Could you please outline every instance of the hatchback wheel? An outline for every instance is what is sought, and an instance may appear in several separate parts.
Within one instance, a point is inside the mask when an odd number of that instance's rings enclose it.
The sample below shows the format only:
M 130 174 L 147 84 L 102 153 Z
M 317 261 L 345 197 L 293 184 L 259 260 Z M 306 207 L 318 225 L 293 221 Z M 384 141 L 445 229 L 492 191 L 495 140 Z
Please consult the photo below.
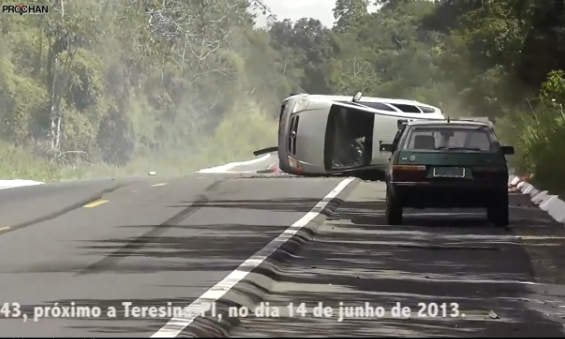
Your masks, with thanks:
M 393 225 L 398 225 L 402 223 L 402 215 L 403 209 L 401 204 L 395 196 L 387 189 L 386 204 L 386 216 L 388 224 Z
M 509 221 L 508 192 L 507 191 L 496 194 L 496 198 L 491 201 L 487 209 L 487 215 L 489 220 L 497 226 L 507 226 L 509 223 Z

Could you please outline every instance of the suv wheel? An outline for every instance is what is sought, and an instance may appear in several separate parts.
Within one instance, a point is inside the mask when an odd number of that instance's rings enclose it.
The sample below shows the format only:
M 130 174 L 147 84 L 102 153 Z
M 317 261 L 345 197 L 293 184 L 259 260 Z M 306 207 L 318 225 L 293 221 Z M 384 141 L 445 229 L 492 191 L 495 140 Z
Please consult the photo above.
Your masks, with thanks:
M 489 220 L 497 226 L 508 226 L 509 222 L 508 192 L 506 190 L 495 195 L 495 197 L 489 204 L 487 208 L 487 215 Z
M 403 209 L 401 204 L 396 197 L 392 194 L 387 187 L 386 202 L 386 216 L 388 224 L 393 225 L 398 225 L 402 223 L 402 215 Z

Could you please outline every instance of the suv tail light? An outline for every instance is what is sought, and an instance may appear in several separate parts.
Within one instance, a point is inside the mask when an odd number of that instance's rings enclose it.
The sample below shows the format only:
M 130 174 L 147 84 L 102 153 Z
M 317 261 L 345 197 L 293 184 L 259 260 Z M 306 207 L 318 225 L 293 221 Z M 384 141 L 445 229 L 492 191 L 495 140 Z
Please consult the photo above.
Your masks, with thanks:
M 392 171 L 392 175 L 393 181 L 397 182 L 402 181 L 421 181 L 425 179 L 427 171 L 425 165 L 393 165 Z

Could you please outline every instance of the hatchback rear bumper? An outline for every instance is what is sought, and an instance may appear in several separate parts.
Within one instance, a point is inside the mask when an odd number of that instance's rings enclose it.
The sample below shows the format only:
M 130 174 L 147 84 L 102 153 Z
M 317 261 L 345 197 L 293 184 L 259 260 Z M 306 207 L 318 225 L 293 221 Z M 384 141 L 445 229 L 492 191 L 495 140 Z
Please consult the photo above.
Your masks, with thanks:
M 487 207 L 489 203 L 498 198 L 502 192 L 507 192 L 506 184 L 502 185 L 496 185 L 480 183 L 470 181 L 468 182 L 405 182 L 389 183 L 389 188 L 403 206 L 420 208 L 429 207 Z

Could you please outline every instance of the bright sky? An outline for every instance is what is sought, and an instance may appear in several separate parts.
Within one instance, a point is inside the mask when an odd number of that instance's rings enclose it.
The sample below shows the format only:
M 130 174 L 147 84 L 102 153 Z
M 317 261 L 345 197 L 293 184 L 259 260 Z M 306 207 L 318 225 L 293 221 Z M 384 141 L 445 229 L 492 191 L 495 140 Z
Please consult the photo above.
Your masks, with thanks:
M 320 20 L 323 25 L 330 28 L 334 25 L 333 9 L 335 5 L 335 0 L 263 0 L 263 3 L 269 7 L 272 13 L 276 15 L 278 20 L 281 21 L 288 18 L 294 21 L 304 17 L 314 18 Z M 260 14 L 257 18 L 257 25 L 265 27 L 266 21 Z M 368 11 L 371 12 L 376 11 L 377 7 L 373 5 L 369 5 Z M 374 1 L 370 1 L 371 4 Z
M 335 0 L 263 0 L 265 3 L 277 17 L 277 19 L 282 21 L 283 19 L 288 18 L 295 21 L 303 17 L 311 17 L 320 20 L 322 24 L 328 27 L 332 27 L 334 22 L 333 13 L 332 11 L 335 4 Z

